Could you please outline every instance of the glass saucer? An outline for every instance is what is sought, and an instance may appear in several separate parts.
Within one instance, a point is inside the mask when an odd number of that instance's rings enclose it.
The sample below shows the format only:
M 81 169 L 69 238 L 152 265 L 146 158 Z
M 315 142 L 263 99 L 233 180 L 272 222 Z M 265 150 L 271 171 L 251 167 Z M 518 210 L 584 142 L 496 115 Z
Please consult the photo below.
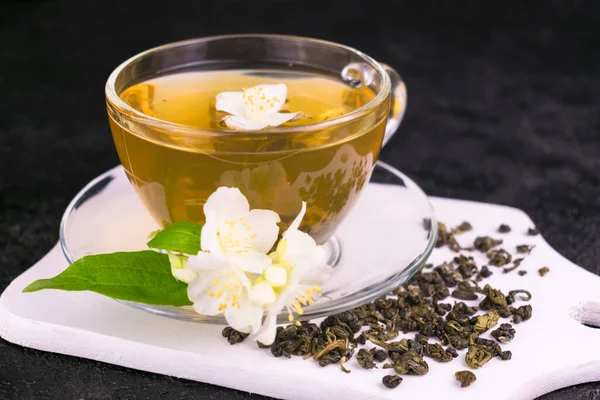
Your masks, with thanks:
M 325 244 L 337 257 L 332 276 L 323 287 L 323 296 L 313 304 L 305 308 L 302 320 L 314 319 L 348 310 L 374 300 L 392 290 L 410 278 L 424 263 L 434 248 L 437 235 L 437 224 L 433 210 L 424 192 L 409 178 L 384 162 L 378 161 L 374 169 L 370 182 L 355 205 L 338 228 L 334 237 Z M 148 234 L 159 228 L 141 202 L 128 181 L 122 166 L 118 166 L 97 177 L 81 190 L 70 203 L 63 216 L 60 228 L 60 241 L 63 252 L 69 263 L 87 255 L 123 251 L 134 251 L 147 249 Z M 225 324 L 224 316 L 200 316 L 190 307 L 156 306 L 118 300 L 124 304 L 158 315 L 181 320 L 205 323 Z M 277 320 L 282 323 L 288 321 L 287 312 L 281 312 Z

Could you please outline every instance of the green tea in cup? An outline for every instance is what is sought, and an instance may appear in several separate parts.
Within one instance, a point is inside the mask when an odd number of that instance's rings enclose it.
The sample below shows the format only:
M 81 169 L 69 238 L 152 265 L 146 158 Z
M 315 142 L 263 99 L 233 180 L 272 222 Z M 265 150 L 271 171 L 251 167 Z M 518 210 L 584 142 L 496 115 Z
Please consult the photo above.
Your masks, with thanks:
M 401 120 L 404 99 L 392 99 L 393 85 L 385 69 L 367 56 L 341 45 L 310 39 L 269 35 L 236 35 L 194 40 L 172 44 L 147 51 L 129 60 L 112 73 L 107 84 L 107 104 L 111 130 L 118 154 L 129 179 L 145 206 L 157 222 L 163 226 L 182 220 L 204 223 L 203 204 L 219 186 L 238 187 L 247 198 L 251 208 L 270 209 L 280 214 L 283 231 L 299 212 L 303 200 L 308 204 L 302 228 L 321 244 L 330 237 L 356 201 L 367 183 L 385 137 L 389 137 Z M 218 109 L 217 98 L 221 93 L 238 92 L 257 87 L 284 84 L 287 95 L 279 113 L 299 113 L 297 117 L 278 125 L 253 130 L 233 129 L 225 123 L 228 113 Z M 393 118 L 387 130 L 388 114 Z

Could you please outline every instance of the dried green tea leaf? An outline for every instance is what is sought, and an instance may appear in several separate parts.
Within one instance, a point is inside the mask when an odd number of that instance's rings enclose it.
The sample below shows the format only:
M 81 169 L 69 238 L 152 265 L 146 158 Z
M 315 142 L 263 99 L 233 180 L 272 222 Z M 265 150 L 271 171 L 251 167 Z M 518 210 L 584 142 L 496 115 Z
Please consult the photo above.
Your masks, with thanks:
M 478 345 L 470 345 L 465 357 L 465 360 L 468 366 L 474 369 L 476 369 L 482 366 L 490 360 L 492 359 L 493 355 L 483 347 Z
M 501 224 L 498 229 L 498 232 L 503 233 L 509 233 L 511 230 L 510 226 L 509 226 L 505 224 Z
M 438 274 L 443 281 L 447 287 L 453 287 L 463 280 L 462 275 L 457 271 L 455 269 L 450 263 L 444 263 L 434 268 L 434 272 Z
M 385 387 L 392 389 L 398 387 L 403 380 L 403 378 L 397 375 L 387 375 L 382 378 L 382 382 Z
M 545 276 L 550 270 L 548 267 L 544 266 L 545 267 L 540 268 L 538 272 L 541 277 Z
M 478 317 L 474 326 L 474 331 L 481 333 L 485 332 L 496 325 L 500 317 L 498 313 L 491 311 Z
M 472 230 L 473 229 L 471 224 L 468 222 L 462 222 L 461 224 L 452 230 L 452 233 L 455 234 L 461 234 Z
M 388 359 L 388 354 L 383 350 L 374 348 L 370 350 L 370 351 L 373 356 L 374 360 L 377 362 L 382 362 Z
M 507 323 L 503 323 L 498 328 L 491 332 L 491 336 L 495 338 L 498 341 L 505 344 L 510 342 L 514 337 L 516 333 L 515 329 L 513 329 L 512 325 Z
M 477 336 L 477 334 L 473 334 L 470 338 L 471 343 L 469 344 L 480 346 L 484 350 L 491 354 L 492 357 L 496 357 L 501 355 L 502 349 L 495 341 L 488 339 L 482 338 Z
M 465 300 L 470 301 L 479 299 L 478 298 L 478 296 L 474 291 L 470 290 L 465 290 L 457 289 L 453 291 L 451 295 L 455 298 L 461 300 Z
M 312 343 L 312 347 L 313 359 L 319 363 L 319 365 L 323 367 L 330 364 L 339 363 L 344 356 L 347 361 L 352 355 L 352 351 L 348 345 L 348 340 L 338 340 L 331 342 L 327 342 L 325 338 L 319 337 L 317 341 Z
M 513 265 L 510 267 L 504 268 L 502 272 L 507 273 L 511 272 L 520 266 L 520 265 L 523 260 L 523 258 L 518 258 L 513 261 Z
M 503 243 L 503 241 L 499 239 L 494 239 L 488 236 L 484 236 L 486 237 L 477 237 L 474 241 L 474 248 L 482 252 L 487 252 L 493 248 Z
M 462 249 L 456 240 L 452 231 L 448 231 L 444 223 L 438 223 L 438 239 L 437 237 L 436 247 L 440 247 L 445 246 L 449 247 L 453 252 L 458 252 Z
M 483 291 L 486 296 L 479 305 L 480 310 L 496 310 L 501 308 L 505 308 L 508 304 L 507 300 L 504 294 L 499 290 L 493 288 L 489 285 L 485 285 Z
M 514 303 L 516 300 L 516 296 L 517 294 L 521 294 L 523 295 L 519 296 L 519 300 L 526 301 L 527 301 L 531 300 L 532 296 L 530 292 L 526 290 L 522 289 L 517 289 L 519 290 L 514 290 L 510 291 L 506 297 L 507 302 L 509 305 Z
M 424 375 L 429 372 L 429 368 L 427 362 L 423 360 L 423 357 L 412 351 L 408 351 L 403 354 L 396 360 L 394 364 L 394 368 L 395 372 L 401 375 L 407 374 L 410 375 Z
M 374 361 L 374 357 L 372 353 L 368 350 L 364 348 L 361 348 L 358 353 L 356 357 L 356 359 L 358 363 L 362 368 L 367 369 L 371 369 L 376 368 L 376 365 Z
M 230 344 L 230 345 L 234 345 L 235 344 L 240 343 L 246 339 L 249 335 L 250 334 L 240 332 L 230 327 L 225 327 L 222 332 L 222 336 L 226 338 Z
M 425 347 L 425 355 L 439 362 L 443 362 L 443 363 L 452 361 L 454 357 L 452 352 L 447 352 L 441 345 L 436 343 L 437 344 L 427 344 Z
M 274 342 L 270 347 L 272 355 L 276 357 L 284 357 L 289 358 L 293 355 L 300 356 L 309 356 L 314 351 L 320 351 L 324 345 L 323 341 L 314 340 L 322 333 L 316 324 L 308 322 L 302 322 L 299 326 L 295 324 L 291 324 L 285 327 L 278 327 L 276 337 Z M 341 354 L 339 359 L 334 362 L 338 362 L 341 358 Z
M 459 272 L 463 279 L 469 279 L 479 271 L 473 257 L 471 256 L 466 256 L 461 254 L 461 255 L 453 259 L 453 263 L 458 265 L 455 271 Z
M 529 254 L 530 254 L 533 249 L 536 246 L 534 245 L 517 245 L 516 248 L 518 253 Z
M 530 319 L 532 315 L 532 307 L 529 305 L 525 305 L 513 310 L 512 312 L 513 316 L 513 323 L 518 324 L 524 321 L 526 321 Z
M 446 352 L 452 356 L 453 358 L 457 358 L 459 354 L 458 353 L 453 347 L 448 347 L 446 350 Z
M 459 371 L 455 373 L 456 380 L 457 379 L 460 383 L 462 388 L 468 387 L 471 384 L 476 381 L 476 377 L 474 373 L 470 371 L 466 370 L 462 371 Z
M 450 335 L 449 338 L 449 342 L 452 346 L 454 348 L 458 350 L 462 350 L 467 348 L 469 345 L 469 339 L 460 335 Z
M 477 277 L 480 280 L 489 278 L 493 273 L 489 268 L 488 266 L 482 266 L 480 271 L 477 276 Z
M 489 259 L 489 264 L 500 267 L 505 265 L 511 262 L 512 257 L 506 250 L 502 249 L 496 250 L 491 250 L 487 252 L 487 256 Z

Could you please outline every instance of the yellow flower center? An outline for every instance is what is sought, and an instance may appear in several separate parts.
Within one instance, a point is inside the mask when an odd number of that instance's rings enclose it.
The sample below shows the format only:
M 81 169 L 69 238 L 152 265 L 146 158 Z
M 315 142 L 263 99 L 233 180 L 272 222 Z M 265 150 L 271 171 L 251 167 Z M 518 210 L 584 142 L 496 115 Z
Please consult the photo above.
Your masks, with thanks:
M 306 288 L 304 294 L 297 297 L 294 301 L 291 307 L 288 307 L 288 314 L 289 312 L 288 320 L 292 323 L 295 319 L 292 313 L 292 311 L 301 317 L 304 313 L 303 307 L 314 303 L 314 297 L 323 289 L 319 286 L 313 285 L 312 287 Z
M 245 109 L 247 118 L 258 120 L 264 118 L 267 111 L 283 105 L 285 99 L 283 99 L 276 95 L 269 97 L 265 96 L 264 87 L 258 86 L 245 89 L 242 95 L 243 102 Z
M 221 248 L 225 251 L 235 249 L 239 252 L 243 252 L 242 248 L 248 248 L 252 247 L 252 241 L 256 239 L 258 235 L 244 217 L 239 217 L 237 220 L 233 219 L 226 219 L 223 223 L 227 228 L 217 231 L 217 235 Z
M 214 279 L 211 283 L 212 289 L 207 292 L 207 296 L 220 300 L 218 311 L 224 311 L 228 306 L 239 308 L 241 307 L 239 302 L 242 288 L 242 284 L 235 274 L 236 273 L 231 272 L 226 279 Z

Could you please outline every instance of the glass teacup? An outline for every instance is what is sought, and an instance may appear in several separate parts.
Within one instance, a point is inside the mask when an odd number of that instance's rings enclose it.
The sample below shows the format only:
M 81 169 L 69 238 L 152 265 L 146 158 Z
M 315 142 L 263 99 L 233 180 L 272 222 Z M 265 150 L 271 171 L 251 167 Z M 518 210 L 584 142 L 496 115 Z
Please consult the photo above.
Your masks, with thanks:
M 338 44 L 307 38 L 273 35 L 229 35 L 189 40 L 154 48 L 128 59 L 112 73 L 106 85 L 107 106 L 111 131 L 120 160 L 132 185 L 154 219 L 162 226 L 182 220 L 204 223 L 203 206 L 207 198 L 220 186 L 238 187 L 247 198 L 251 208 L 270 209 L 281 215 L 282 233 L 300 211 L 302 200 L 307 202 L 307 212 L 301 228 L 321 244 L 326 242 L 355 203 L 368 182 L 382 146 L 398 128 L 404 113 L 406 94 L 404 85 L 396 72 L 356 50 Z M 178 112 L 175 106 L 162 104 L 161 93 L 151 84 L 140 84 L 155 79 L 188 72 L 215 73 L 211 85 L 219 86 L 219 72 L 247 70 L 255 83 L 280 81 L 300 88 L 311 77 L 321 77 L 344 84 L 350 94 L 359 89 L 372 94 L 367 100 L 347 99 L 355 106 L 341 111 L 332 109 L 330 114 L 308 116 L 314 120 L 301 124 L 291 124 L 254 131 L 231 130 L 220 122 L 213 103 L 206 101 L 193 105 L 183 102 L 184 107 L 198 107 L 198 115 L 215 115 L 210 127 L 201 127 L 178 118 L 161 119 L 161 109 Z M 137 89 L 135 106 L 122 97 L 133 86 Z M 233 89 L 224 85 L 222 91 Z

